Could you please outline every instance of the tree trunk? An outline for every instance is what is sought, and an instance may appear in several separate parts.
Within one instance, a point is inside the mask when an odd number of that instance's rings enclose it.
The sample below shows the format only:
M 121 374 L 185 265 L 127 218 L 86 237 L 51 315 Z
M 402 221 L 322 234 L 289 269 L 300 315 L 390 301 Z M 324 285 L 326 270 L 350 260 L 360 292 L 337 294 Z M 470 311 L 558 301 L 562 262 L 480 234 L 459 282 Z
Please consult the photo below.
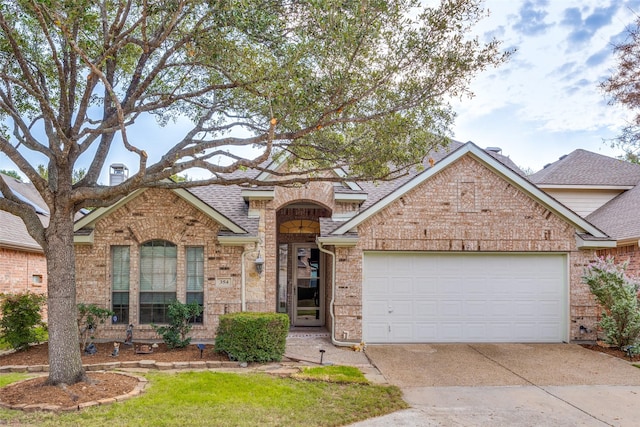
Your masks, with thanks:
M 49 340 L 49 372 L 48 383 L 52 385 L 65 384 L 73 384 L 85 379 L 85 372 L 82 366 L 77 323 L 76 287 L 75 280 L 75 256 L 73 240 L 73 215 L 69 212 L 64 212 L 52 209 L 49 226 L 46 232 L 47 243 L 48 247 L 46 251 L 48 279 L 48 318 Z

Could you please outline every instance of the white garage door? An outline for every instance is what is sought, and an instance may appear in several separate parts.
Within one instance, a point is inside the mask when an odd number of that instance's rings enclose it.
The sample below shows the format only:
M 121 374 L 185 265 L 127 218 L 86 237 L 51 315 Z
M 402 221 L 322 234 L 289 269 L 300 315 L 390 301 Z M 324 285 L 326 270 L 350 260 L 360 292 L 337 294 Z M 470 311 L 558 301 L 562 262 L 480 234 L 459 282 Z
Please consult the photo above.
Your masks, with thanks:
M 449 254 L 368 252 L 364 257 L 363 304 L 363 336 L 367 343 L 417 342 L 566 342 L 567 320 L 567 284 L 566 257 L 562 255 Z

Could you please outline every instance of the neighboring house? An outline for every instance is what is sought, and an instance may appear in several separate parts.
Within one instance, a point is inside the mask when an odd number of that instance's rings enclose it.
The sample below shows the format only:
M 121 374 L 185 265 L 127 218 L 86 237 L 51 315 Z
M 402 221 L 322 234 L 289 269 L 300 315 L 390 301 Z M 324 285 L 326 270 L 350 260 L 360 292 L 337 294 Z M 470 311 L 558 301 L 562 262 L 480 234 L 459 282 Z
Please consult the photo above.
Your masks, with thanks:
M 14 294 L 28 291 L 36 293 L 46 293 L 47 287 L 47 277 L 46 260 L 42 249 L 30 235 L 21 219 L 7 212 L 0 210 L 0 293 Z M 45 225 L 48 224 L 48 212 L 45 204 L 39 194 L 31 184 L 21 182 L 12 177 L 0 173 L 0 178 L 6 183 L 19 198 L 32 205 Z
M 579 149 L 568 154 L 528 178 L 537 186 L 588 220 L 617 242 L 614 248 L 602 249 L 597 252 L 599 256 L 614 256 L 617 261 L 629 261 L 627 273 L 640 277 L 640 252 L 638 244 L 640 237 L 640 217 L 638 213 L 640 204 L 640 165 Z
M 594 258 L 596 249 L 616 246 L 605 233 L 527 180 L 510 160 L 494 150 L 483 150 L 471 143 L 452 143 L 447 152 L 437 152 L 425 161 L 424 169 L 392 182 L 313 183 L 290 187 L 268 187 L 210 186 L 188 190 L 149 189 L 137 191 L 109 208 L 98 208 L 76 222 L 78 301 L 109 307 L 117 314 L 100 332 L 108 339 L 123 339 L 127 324 L 134 324 L 135 338 L 157 338 L 150 325 L 167 320 L 167 305 L 175 299 L 202 304 L 205 313 L 195 321 L 192 337 L 209 340 L 214 337 L 219 314 L 242 311 L 276 311 L 289 314 L 293 326 L 327 327 L 337 342 L 553 342 L 593 340 L 599 310 L 581 278 L 584 266 Z M 273 163 L 270 170 L 285 168 L 286 164 Z M 268 172 L 252 175 L 260 179 L 270 178 Z

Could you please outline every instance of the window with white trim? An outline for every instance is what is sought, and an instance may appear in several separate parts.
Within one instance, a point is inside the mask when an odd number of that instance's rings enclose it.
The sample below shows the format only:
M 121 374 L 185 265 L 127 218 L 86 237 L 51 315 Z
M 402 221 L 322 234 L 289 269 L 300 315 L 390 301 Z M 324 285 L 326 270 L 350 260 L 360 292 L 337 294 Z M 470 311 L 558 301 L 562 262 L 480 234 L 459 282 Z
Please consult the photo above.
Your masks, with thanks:
M 186 247 L 186 303 L 197 303 L 204 309 L 204 247 Z M 198 315 L 191 320 L 191 323 L 202 324 L 203 322 L 203 314 Z
M 140 245 L 140 286 L 139 303 L 140 309 L 139 320 L 140 324 L 155 324 L 168 323 L 168 306 L 176 300 L 177 262 L 177 247 L 173 243 L 162 240 L 153 240 Z
M 111 278 L 112 300 L 112 310 L 114 313 L 112 320 L 112 324 L 129 324 L 129 318 L 130 270 L 130 246 L 111 246 Z

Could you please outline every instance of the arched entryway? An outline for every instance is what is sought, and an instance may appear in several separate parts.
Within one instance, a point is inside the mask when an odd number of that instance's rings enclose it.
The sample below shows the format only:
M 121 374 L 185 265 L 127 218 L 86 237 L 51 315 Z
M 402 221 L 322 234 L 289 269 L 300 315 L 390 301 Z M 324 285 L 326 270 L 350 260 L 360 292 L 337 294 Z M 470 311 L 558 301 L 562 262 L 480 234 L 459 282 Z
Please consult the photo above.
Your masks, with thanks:
M 278 258 L 277 293 L 277 311 L 289 314 L 293 326 L 324 326 L 325 318 L 327 295 L 325 283 L 326 272 L 324 256 L 317 247 L 316 239 L 320 234 L 320 218 L 332 216 L 330 210 L 313 202 L 298 201 L 287 205 L 278 210 L 276 215 L 277 233 Z

